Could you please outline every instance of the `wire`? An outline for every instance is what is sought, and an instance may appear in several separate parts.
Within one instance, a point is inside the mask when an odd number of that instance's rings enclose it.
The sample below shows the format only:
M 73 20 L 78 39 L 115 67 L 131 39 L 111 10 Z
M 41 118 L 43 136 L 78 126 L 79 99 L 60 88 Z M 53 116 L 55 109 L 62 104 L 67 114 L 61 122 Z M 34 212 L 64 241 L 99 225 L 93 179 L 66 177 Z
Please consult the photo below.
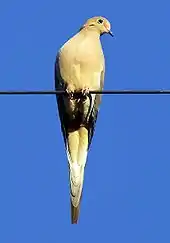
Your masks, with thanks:
M 161 89 L 159 90 L 113 90 L 95 91 L 90 91 L 91 94 L 170 94 L 170 90 Z M 0 95 L 52 95 L 62 95 L 66 93 L 65 91 L 61 90 L 46 90 L 28 91 L 18 91 L 10 90 L 8 91 L 0 91 Z M 80 92 L 75 92 L 76 94 L 80 94 Z

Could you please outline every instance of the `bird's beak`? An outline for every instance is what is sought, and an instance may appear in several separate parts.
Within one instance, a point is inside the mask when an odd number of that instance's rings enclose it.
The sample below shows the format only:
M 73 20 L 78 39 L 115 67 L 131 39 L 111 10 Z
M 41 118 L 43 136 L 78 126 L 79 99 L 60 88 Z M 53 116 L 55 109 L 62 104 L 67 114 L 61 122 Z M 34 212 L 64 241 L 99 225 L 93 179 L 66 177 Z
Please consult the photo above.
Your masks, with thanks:
M 114 37 L 113 33 L 110 31 L 108 31 L 108 34 L 112 36 L 113 37 Z

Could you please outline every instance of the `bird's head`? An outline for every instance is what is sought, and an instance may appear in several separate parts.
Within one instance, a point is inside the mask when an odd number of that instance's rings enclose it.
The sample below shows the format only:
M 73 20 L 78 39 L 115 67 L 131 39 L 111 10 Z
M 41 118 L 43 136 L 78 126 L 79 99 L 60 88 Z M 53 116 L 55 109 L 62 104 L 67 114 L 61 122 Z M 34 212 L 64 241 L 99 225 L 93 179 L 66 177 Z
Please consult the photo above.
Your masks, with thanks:
M 87 20 L 85 24 L 83 25 L 81 29 L 88 28 L 95 28 L 100 34 L 101 35 L 106 33 L 111 35 L 113 38 L 113 35 L 111 31 L 111 25 L 109 21 L 105 18 L 100 16 L 96 17 L 94 17 Z

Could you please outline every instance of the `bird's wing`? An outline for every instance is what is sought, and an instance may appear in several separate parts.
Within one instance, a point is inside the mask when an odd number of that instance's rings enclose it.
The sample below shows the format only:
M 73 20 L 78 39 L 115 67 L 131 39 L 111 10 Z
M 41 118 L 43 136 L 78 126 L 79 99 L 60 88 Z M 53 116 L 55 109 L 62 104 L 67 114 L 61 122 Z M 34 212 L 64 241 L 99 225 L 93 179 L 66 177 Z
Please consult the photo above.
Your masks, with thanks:
M 65 146 L 66 144 L 67 135 L 67 131 L 68 113 L 67 115 L 66 110 L 64 104 L 64 97 L 63 95 L 60 95 L 56 96 L 60 120 L 61 122 L 61 128 L 63 135 Z M 60 72 L 59 63 L 59 53 L 56 58 L 54 71 L 55 75 L 55 89 L 58 90 L 64 90 L 65 85 L 64 81 L 61 76 Z
M 95 128 L 96 123 L 99 109 L 99 106 L 101 102 L 101 94 L 96 94 L 94 100 L 94 102 L 91 114 L 89 118 L 88 129 L 88 148 L 90 147 L 92 140 L 94 134 Z M 101 73 L 100 80 L 100 91 L 102 91 L 104 86 L 105 67 L 104 63 L 103 65 L 103 69 Z

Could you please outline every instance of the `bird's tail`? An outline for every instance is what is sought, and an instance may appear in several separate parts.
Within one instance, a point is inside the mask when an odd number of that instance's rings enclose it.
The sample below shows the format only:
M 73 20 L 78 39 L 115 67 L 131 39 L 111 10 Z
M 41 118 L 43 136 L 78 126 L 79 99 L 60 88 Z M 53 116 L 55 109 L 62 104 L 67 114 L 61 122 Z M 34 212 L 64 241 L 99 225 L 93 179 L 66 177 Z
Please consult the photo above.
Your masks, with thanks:
M 71 166 L 70 171 L 70 182 L 71 200 L 71 220 L 72 224 L 76 224 L 78 220 L 79 216 L 80 207 L 80 203 L 81 199 L 83 186 L 84 176 L 84 167 L 79 165 L 75 163 Z
M 77 223 L 79 216 L 80 209 L 80 205 L 79 203 L 78 207 L 74 207 L 71 201 L 71 223 L 73 224 L 77 224 Z
M 70 184 L 70 188 L 71 208 L 71 222 L 73 223 L 77 223 L 79 215 L 80 208 L 80 204 L 83 186 L 84 176 L 84 171 L 87 157 L 88 141 L 88 132 L 86 128 L 82 127 L 77 131 L 75 131 L 69 134 L 68 138 L 67 149 L 67 155 L 69 163 Z

